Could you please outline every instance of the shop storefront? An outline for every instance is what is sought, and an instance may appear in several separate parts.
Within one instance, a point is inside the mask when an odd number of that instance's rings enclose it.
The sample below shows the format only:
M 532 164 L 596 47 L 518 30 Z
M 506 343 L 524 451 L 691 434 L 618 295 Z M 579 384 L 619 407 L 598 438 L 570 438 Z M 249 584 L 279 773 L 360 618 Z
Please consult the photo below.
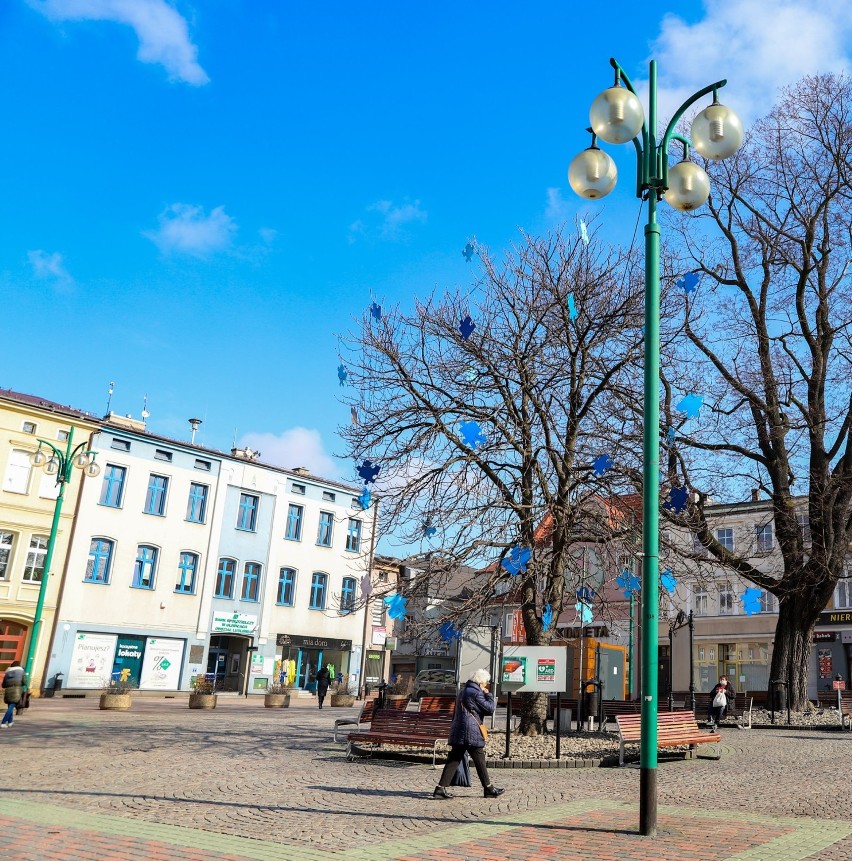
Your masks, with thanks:
M 812 651 L 809 689 L 813 692 L 824 692 L 832 689 L 832 682 L 838 675 L 849 685 L 852 674 L 852 610 L 833 610 L 822 612 L 816 624 Z
M 245 692 L 250 668 L 250 661 L 253 654 L 252 645 L 258 622 L 258 615 L 214 611 L 212 618 L 210 632 L 210 641 L 207 658 L 206 675 L 213 681 L 215 690 Z
M 295 663 L 294 677 L 294 685 L 299 688 L 313 691 L 316 687 L 316 673 L 321 666 L 328 667 L 333 677 L 349 674 L 352 649 L 352 640 L 315 637 L 285 633 L 276 635 L 276 645 L 281 648 L 280 661 L 291 661 Z

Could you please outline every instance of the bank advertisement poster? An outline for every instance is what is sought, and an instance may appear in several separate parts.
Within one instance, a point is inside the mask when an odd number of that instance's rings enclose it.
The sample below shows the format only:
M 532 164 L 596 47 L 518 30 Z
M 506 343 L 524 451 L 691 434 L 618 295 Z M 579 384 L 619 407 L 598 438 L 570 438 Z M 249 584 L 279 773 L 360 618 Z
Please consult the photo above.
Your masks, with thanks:
M 179 688 L 181 670 L 185 641 L 181 640 L 149 637 L 147 639 L 140 680 L 140 688 L 146 690 L 175 690 Z
M 117 635 L 80 632 L 75 637 L 66 687 L 71 688 L 84 688 L 95 689 L 105 686 L 110 681 L 116 649 Z

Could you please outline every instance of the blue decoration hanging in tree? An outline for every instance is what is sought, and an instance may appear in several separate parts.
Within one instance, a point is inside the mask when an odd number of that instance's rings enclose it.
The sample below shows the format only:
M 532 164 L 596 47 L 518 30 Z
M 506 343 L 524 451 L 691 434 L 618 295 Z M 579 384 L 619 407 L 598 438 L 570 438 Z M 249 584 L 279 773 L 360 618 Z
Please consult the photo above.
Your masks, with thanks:
M 665 508 L 679 514 L 683 513 L 686 510 L 689 498 L 689 490 L 686 486 L 672 488 L 669 493 L 667 501 L 663 504 Z
M 587 227 L 585 221 L 581 219 L 580 222 L 580 230 L 581 238 L 584 244 L 584 245 L 588 246 L 589 242 L 589 237 Z
M 614 463 L 608 454 L 601 454 L 592 464 L 595 476 L 601 476 L 614 465 Z
M 516 576 L 520 573 L 524 573 L 531 558 L 532 552 L 530 548 L 515 546 L 510 551 L 508 555 L 501 560 L 502 567 L 512 576 Z
M 469 242 L 468 242 L 463 249 L 462 253 L 467 263 L 470 263 L 475 250 L 474 246 Z
M 690 419 L 698 417 L 701 408 L 703 404 L 703 397 L 694 393 L 688 393 L 675 407 L 685 414 Z
M 388 606 L 388 616 L 393 619 L 401 619 L 405 617 L 407 610 L 407 598 L 397 593 L 384 597 L 383 601 Z
M 686 296 L 691 292 L 695 292 L 699 282 L 699 274 L 693 271 L 693 272 L 686 272 L 682 279 L 678 280 L 676 283 L 676 287 L 682 290 Z
M 746 588 L 744 592 L 739 595 L 746 615 L 753 615 L 761 612 L 761 606 L 762 590 L 757 588 Z
M 472 320 L 472 318 L 468 315 L 459 323 L 459 330 L 464 341 L 468 340 L 476 327 L 476 325 Z
M 661 584 L 668 594 L 671 595 L 676 591 L 677 583 L 675 576 L 670 568 L 666 568 L 660 575 Z
M 339 383 L 341 387 L 345 386 L 347 379 L 348 374 L 344 365 L 340 364 L 338 367 L 337 372 Z
M 461 422 L 459 427 L 463 443 L 471 449 L 475 449 L 487 442 L 487 438 L 476 421 L 467 421 Z
M 427 520 L 424 526 L 424 535 L 426 538 L 430 538 L 436 535 L 437 531 L 436 527 L 432 525 L 431 520 Z
M 542 614 L 542 621 L 543 629 L 546 633 L 550 628 L 553 621 L 553 614 L 550 602 L 546 605 Z
M 370 507 L 371 501 L 371 493 L 368 487 L 365 484 L 362 489 L 361 493 L 358 498 L 358 502 L 363 511 Z
M 581 586 L 576 592 L 576 596 L 579 601 L 587 603 L 591 603 L 596 595 L 596 591 L 587 586 Z
M 670 445 L 674 442 L 676 433 L 674 427 L 669 426 L 667 431 L 666 438 L 669 445 Z
M 381 321 L 382 315 L 382 309 L 380 305 L 376 302 L 372 302 L 370 307 L 370 311 L 371 315 L 377 322 Z
M 573 293 L 569 293 L 567 299 L 567 307 L 570 320 L 573 321 L 577 319 L 578 313 L 575 303 L 575 298 Z
M 446 620 L 439 628 L 439 632 L 442 640 L 449 642 L 460 639 L 462 635 L 462 631 L 455 626 L 452 622 Z
M 374 483 L 377 476 L 380 470 L 380 466 L 373 463 L 370 459 L 365 459 L 361 465 L 356 468 L 356 472 L 366 484 Z
M 639 577 L 626 569 L 616 578 L 616 583 L 623 592 L 626 599 L 632 594 L 640 591 L 641 585 Z
M 582 602 L 575 603 L 575 608 L 583 625 L 591 623 L 593 616 L 592 609 L 586 604 Z

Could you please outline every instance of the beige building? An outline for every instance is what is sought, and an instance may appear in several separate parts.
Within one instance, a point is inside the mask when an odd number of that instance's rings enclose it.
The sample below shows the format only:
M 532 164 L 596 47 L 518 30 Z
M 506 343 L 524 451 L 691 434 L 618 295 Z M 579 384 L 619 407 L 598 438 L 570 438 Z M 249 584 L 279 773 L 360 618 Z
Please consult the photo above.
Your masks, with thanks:
M 97 418 L 81 411 L 33 396 L 0 389 L 0 463 L 3 473 L 0 489 L 0 672 L 16 659 L 25 664 L 33 632 L 35 613 L 43 576 L 48 577 L 33 667 L 32 690 L 39 690 L 55 614 L 62 570 L 72 529 L 83 472 L 74 468 L 72 479 L 66 486 L 50 571 L 45 572 L 45 562 L 58 491 L 56 476 L 31 466 L 30 459 L 42 440 L 55 446 L 64 454 L 71 438 L 72 446 L 87 442 L 100 423 Z M 42 448 L 49 455 L 49 447 L 42 443 Z

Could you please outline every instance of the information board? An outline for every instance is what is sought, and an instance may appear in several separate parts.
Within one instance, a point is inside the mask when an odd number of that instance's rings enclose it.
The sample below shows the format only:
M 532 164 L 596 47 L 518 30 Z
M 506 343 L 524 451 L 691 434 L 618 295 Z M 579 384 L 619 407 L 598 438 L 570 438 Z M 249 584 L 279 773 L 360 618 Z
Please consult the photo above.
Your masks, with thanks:
M 499 682 L 501 691 L 514 693 L 539 692 L 564 693 L 567 689 L 567 648 L 563 646 L 505 646 L 499 664 Z

